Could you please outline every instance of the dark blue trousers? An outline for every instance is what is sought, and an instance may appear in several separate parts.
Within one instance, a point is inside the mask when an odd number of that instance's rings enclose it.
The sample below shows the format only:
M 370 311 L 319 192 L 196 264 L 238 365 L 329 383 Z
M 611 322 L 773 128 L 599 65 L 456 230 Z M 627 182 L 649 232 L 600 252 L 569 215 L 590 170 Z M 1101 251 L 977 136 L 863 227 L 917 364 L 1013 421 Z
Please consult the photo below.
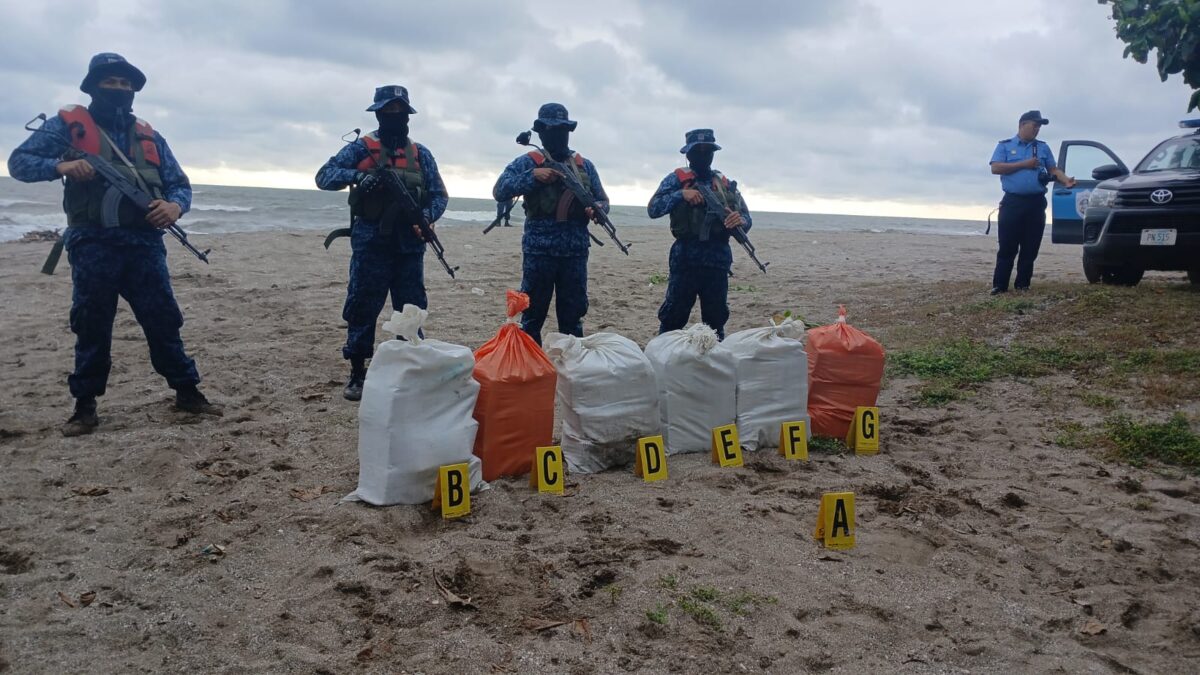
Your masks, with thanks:
M 1044 235 L 1047 200 L 1043 194 L 1030 194 L 1026 195 L 1006 193 L 1000 204 L 998 223 L 999 246 L 992 284 L 993 288 L 1007 290 L 1015 258 L 1017 271 L 1014 286 L 1020 290 L 1030 286 L 1035 261 Z
M 77 338 L 75 348 L 75 369 L 68 379 L 70 391 L 75 398 L 100 396 L 104 394 L 111 367 L 111 342 L 118 297 L 125 298 L 146 337 L 153 367 L 173 389 L 199 384 L 200 378 L 193 361 L 185 352 L 180 333 L 184 320 L 172 291 L 164 246 L 160 239 L 148 245 L 124 245 L 120 242 L 86 238 L 68 241 L 67 251 L 72 273 L 73 289 L 70 325 Z
M 530 297 L 530 306 L 522 315 L 521 328 L 540 345 L 542 329 L 548 314 L 551 296 L 555 295 L 555 301 L 558 332 L 583 337 L 582 319 L 588 311 L 587 278 L 588 255 L 572 256 L 552 256 L 525 253 L 523 260 L 523 273 L 521 290 Z
M 714 329 L 720 338 L 724 339 L 724 328 L 729 317 L 728 298 L 728 271 L 722 268 L 693 265 L 672 260 L 666 296 L 658 312 L 661 333 L 685 328 L 697 297 L 700 301 L 702 321 Z
M 405 304 L 411 304 L 426 310 L 428 303 L 424 281 L 424 251 L 406 252 L 399 247 L 396 233 L 383 234 L 377 227 L 355 223 L 351 237 L 352 255 L 350 264 L 348 290 L 342 317 L 348 323 L 347 340 L 343 348 L 344 359 L 369 358 L 373 355 L 376 323 L 390 292 L 393 309 L 400 312 Z

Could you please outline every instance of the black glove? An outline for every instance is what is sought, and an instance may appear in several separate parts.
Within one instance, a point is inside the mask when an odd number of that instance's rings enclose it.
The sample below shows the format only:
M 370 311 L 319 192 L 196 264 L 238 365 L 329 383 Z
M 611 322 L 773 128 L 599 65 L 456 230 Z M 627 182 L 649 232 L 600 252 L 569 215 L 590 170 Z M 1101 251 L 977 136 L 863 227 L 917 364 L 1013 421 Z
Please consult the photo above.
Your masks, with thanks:
M 354 181 L 358 184 L 358 190 L 363 193 L 369 193 L 376 189 L 380 183 L 379 177 L 375 174 L 363 172 L 358 172 Z

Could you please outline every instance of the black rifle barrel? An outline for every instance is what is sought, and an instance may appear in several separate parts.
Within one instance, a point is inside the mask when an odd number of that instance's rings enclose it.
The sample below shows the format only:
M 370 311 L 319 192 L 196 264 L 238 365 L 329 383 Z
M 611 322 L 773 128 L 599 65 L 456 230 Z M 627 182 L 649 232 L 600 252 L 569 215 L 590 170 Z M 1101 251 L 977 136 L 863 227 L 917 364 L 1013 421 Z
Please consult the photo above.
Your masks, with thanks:
M 710 187 L 696 180 L 695 187 L 705 199 L 708 216 L 717 217 L 722 226 L 730 210 L 723 204 Z M 751 259 L 763 273 L 767 273 L 767 267 L 770 263 L 762 263 L 757 256 L 756 250 L 743 226 L 740 225 L 732 228 L 732 235 L 745 250 Z

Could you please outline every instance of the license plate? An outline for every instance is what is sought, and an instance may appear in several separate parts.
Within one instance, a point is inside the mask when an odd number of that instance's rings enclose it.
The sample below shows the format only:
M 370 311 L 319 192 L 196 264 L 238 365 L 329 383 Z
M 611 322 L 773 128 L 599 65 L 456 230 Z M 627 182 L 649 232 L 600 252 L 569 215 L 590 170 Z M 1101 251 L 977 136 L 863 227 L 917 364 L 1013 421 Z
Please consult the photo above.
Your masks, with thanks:
M 1177 230 L 1173 229 L 1143 229 L 1141 233 L 1141 245 L 1152 246 L 1168 246 L 1175 245 L 1177 236 Z

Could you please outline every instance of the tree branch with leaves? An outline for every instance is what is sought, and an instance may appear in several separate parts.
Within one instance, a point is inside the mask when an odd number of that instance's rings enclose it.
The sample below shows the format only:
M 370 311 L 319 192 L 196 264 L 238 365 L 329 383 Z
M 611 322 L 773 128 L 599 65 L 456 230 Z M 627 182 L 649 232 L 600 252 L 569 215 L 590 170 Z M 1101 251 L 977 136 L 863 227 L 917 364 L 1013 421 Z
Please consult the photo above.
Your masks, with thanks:
M 1181 73 L 1185 83 L 1194 90 L 1188 105 L 1188 112 L 1200 108 L 1200 0 L 1098 0 L 1099 4 L 1111 5 L 1113 19 L 1116 23 L 1115 31 L 1119 39 L 1127 44 L 1123 55 L 1145 64 L 1152 50 L 1157 52 L 1157 69 L 1162 81 L 1166 81 L 1170 75 Z

